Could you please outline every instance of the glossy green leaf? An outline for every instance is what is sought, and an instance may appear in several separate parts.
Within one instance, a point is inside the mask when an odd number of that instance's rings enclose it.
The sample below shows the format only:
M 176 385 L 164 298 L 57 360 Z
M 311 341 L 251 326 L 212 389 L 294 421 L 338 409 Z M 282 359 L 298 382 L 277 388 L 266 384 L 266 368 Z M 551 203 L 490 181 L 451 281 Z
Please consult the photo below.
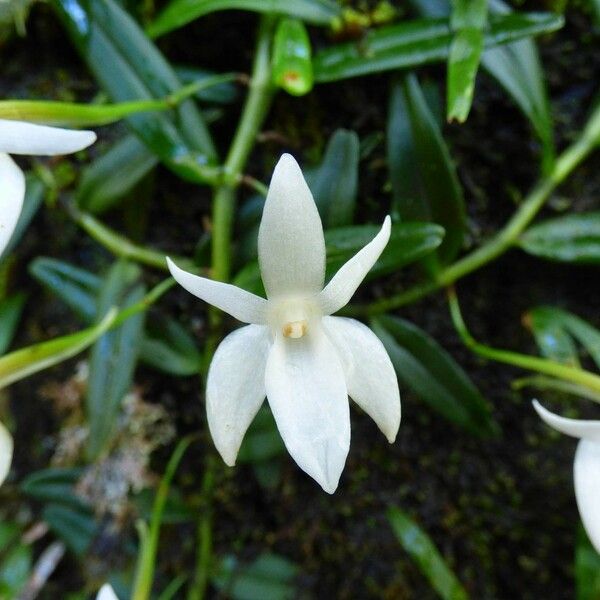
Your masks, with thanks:
M 444 230 L 440 226 L 429 223 L 399 223 L 392 225 L 390 239 L 384 251 L 367 276 L 367 280 L 375 278 L 395 271 L 426 256 L 439 246 L 444 236 Z M 363 247 L 373 239 L 380 229 L 380 225 L 360 225 L 326 230 L 325 237 L 327 257 L 326 262 L 326 274 L 329 278 L 346 262 Z M 249 291 L 264 296 L 264 289 L 262 285 L 258 263 L 254 261 L 246 265 L 234 278 L 235 284 Z
M 274 84 L 295 96 L 301 96 L 307 94 L 313 87 L 312 53 L 310 40 L 304 24 L 298 19 L 285 18 L 279 22 L 274 36 L 272 56 L 272 79 Z
M 447 19 L 416 19 L 384 27 L 369 32 L 358 42 L 343 43 L 322 50 L 314 56 L 314 73 L 316 82 L 333 81 L 390 70 L 414 68 L 426 64 L 445 61 L 448 57 L 449 49 L 453 35 Z M 489 24 L 484 36 L 484 47 L 489 48 L 523 38 L 555 31 L 564 24 L 562 17 L 546 13 L 513 13 L 506 15 L 490 15 Z
M 45 188 L 40 179 L 33 175 L 26 175 L 26 191 L 22 210 L 17 222 L 15 229 L 7 246 L 2 254 L 0 254 L 0 262 L 6 257 L 10 255 L 20 240 L 22 238 L 43 201 Z
M 432 338 L 412 323 L 395 317 L 383 316 L 373 320 L 372 327 L 387 349 L 401 384 L 409 387 L 433 409 L 452 422 L 477 436 L 486 436 L 495 435 L 498 431 L 498 427 L 492 417 L 490 405 L 482 396 L 463 370 L 445 350 Z
M 309 183 L 323 223 L 325 228 L 352 225 L 355 210 L 358 187 L 358 170 L 360 154 L 359 138 L 355 132 L 338 128 L 328 142 L 322 162 L 314 174 L 310 179 Z
M 487 0 L 452 0 L 451 27 L 455 33 L 451 43 L 448 57 L 447 114 L 448 121 L 456 120 L 462 123 L 467 118 L 472 102 L 476 76 L 484 43 L 484 31 L 487 15 Z
M 542 355 L 555 361 L 573 366 L 579 366 L 578 353 L 573 339 L 567 330 L 565 329 L 563 319 L 559 316 L 562 312 L 557 313 L 555 310 L 544 307 L 537 307 L 528 312 L 527 322 L 531 329 L 536 341 Z
M 108 329 L 116 318 L 116 310 L 109 310 L 102 321 L 94 326 L 76 333 L 56 338 L 52 340 L 29 346 L 12 352 L 0 358 L 0 389 L 32 374 L 57 364 L 77 354 L 89 346 Z
M 540 323 L 548 329 L 561 332 L 557 335 L 572 337 L 583 346 L 599 369 L 600 369 L 600 331 L 590 324 L 576 315 L 564 310 L 554 307 L 542 306 L 532 309 L 529 313 L 529 320 L 535 335 L 535 328 L 540 326 Z M 536 336 L 536 340 L 543 354 L 548 348 L 542 346 Z M 559 356 L 553 357 L 560 362 L 565 362 L 559 360 Z M 571 357 L 571 361 L 576 360 Z
M 75 494 L 74 487 L 82 473 L 82 469 L 78 468 L 49 468 L 32 473 L 26 477 L 21 484 L 21 491 L 30 497 L 44 503 L 54 503 L 73 508 L 77 510 L 86 510 L 90 507 L 80 497 Z
M 60 298 L 88 324 L 96 318 L 97 312 L 96 296 L 102 282 L 101 278 L 88 271 L 59 260 L 45 257 L 37 257 L 29 266 L 29 273 L 49 290 Z
M 49 504 L 44 509 L 42 515 L 43 519 L 56 536 L 61 539 L 72 552 L 78 556 L 82 556 L 88 549 L 97 533 L 99 528 L 93 517 L 91 512 L 57 504 Z
M 146 333 L 141 344 L 140 353 L 140 360 L 157 369 L 170 374 L 180 376 L 187 376 L 196 375 L 200 372 L 203 361 L 203 357 L 187 330 L 172 319 L 156 316 L 149 320 Z
M 107 152 L 94 161 L 82 171 L 82 176 L 76 194 L 77 206 L 93 214 L 99 214 L 111 208 L 123 198 L 154 168 L 158 161 L 155 155 L 135 136 L 130 134 L 125 137 L 112 146 Z
M 88 385 L 86 396 L 86 409 L 90 431 L 87 450 L 89 458 L 95 459 L 103 452 L 113 435 L 123 398 L 130 389 L 142 339 L 144 319 L 143 313 L 138 313 L 125 321 L 122 325 L 106 333 L 95 343 L 90 356 Z M 119 261 L 110 269 L 103 283 L 98 300 L 99 311 L 103 312 L 107 306 L 131 307 L 144 297 L 144 286 L 138 283 L 139 269 L 131 264 Z
M 91 0 L 51 0 L 77 47 L 97 79 L 113 101 L 148 100 L 163 98 L 178 91 L 182 85 L 172 68 L 131 17 L 113 0 L 98 2 Z M 216 152 L 205 124 L 193 101 L 189 100 L 182 103 L 168 113 L 139 114 L 128 118 L 127 122 L 136 135 L 170 168 L 181 176 L 195 182 L 204 182 L 214 177 L 214 165 L 216 161 Z
M 446 232 L 444 240 L 436 254 L 441 264 L 447 264 L 455 258 L 462 246 L 465 227 L 465 210 L 462 190 L 448 149 L 433 115 L 427 103 L 416 78 L 413 74 L 409 74 L 393 85 L 391 93 L 387 132 L 388 138 L 388 162 L 395 204 L 402 219 L 411 220 L 431 221 L 444 227 Z M 430 266 L 434 271 L 438 264 L 431 259 Z
M 590 542 L 584 529 L 581 525 L 578 530 L 574 565 L 576 589 L 576 600 L 600 600 L 600 556 Z
M 248 565 L 240 565 L 235 557 L 228 556 L 221 560 L 212 581 L 216 588 L 223 591 L 234 600 L 291 600 L 297 596 L 297 591 L 293 582 L 299 571 L 298 567 L 286 559 L 277 555 L 265 553 L 261 555 L 252 563 Z
M 387 510 L 387 516 L 393 531 L 398 540 L 407 553 L 411 556 L 432 587 L 443 600 L 468 600 L 469 596 L 456 576 L 448 565 L 430 537 L 405 513 L 396 507 L 392 506 Z
M 340 14 L 340 8 L 334 0 L 287 0 L 283 2 L 279 0 L 172 0 L 147 30 L 150 37 L 156 37 L 167 33 L 211 12 L 234 9 L 277 14 L 297 18 L 314 24 L 327 25 L 331 23 L 332 19 Z
M 8 349 L 12 341 L 23 310 L 26 298 L 24 294 L 20 293 L 0 300 L 0 356 L 4 354 Z
M 8 600 L 18 598 L 31 573 L 33 556 L 32 546 L 21 541 L 21 537 L 23 533 L 18 525 L 4 520 L 0 525 L 0 598 Z
M 532 226 L 522 234 L 518 243 L 521 248 L 530 254 L 555 261 L 585 264 L 600 264 L 600 212 L 589 212 L 591 213 L 572 214 L 548 220 Z

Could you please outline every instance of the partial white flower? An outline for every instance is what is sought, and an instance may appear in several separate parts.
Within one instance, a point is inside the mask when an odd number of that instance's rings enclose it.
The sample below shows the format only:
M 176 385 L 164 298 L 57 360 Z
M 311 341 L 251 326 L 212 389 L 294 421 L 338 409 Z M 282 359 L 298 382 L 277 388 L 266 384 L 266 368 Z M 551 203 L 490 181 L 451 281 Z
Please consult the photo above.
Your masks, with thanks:
M 206 398 L 209 428 L 218 451 L 229 466 L 234 465 L 243 437 L 266 396 L 287 449 L 299 466 L 311 476 L 329 493 L 335 492 L 349 450 L 350 430 L 348 395 L 373 418 L 390 443 L 394 442 L 400 423 L 400 398 L 397 379 L 391 362 L 381 342 L 368 327 L 353 319 L 328 316 L 347 304 L 362 281 L 379 257 L 389 240 L 391 224 L 388 216 L 376 237 L 342 267 L 325 287 L 325 245 L 322 225 L 314 200 L 298 165 L 292 156 L 284 154 L 275 168 L 263 212 L 258 239 L 259 263 L 268 300 L 231 285 L 200 277 L 184 271 L 167 258 L 171 274 L 186 290 L 249 325 L 235 331 L 225 338 L 218 348 L 209 369 Z
M 23 172 L 11 158 L 8 153 L 19 154 L 57 155 L 71 153 L 82 149 L 95 142 L 96 134 L 90 131 L 74 131 L 17 121 L 0 119 L 0 257 L 4 251 L 10 240 L 21 212 L 25 193 L 25 178 Z M 0 422 L 0 485 L 4 481 L 9 471 L 13 450 L 13 441 L 7 429 Z
M 108 584 L 104 584 L 97 594 L 96 600 L 119 600 L 114 591 L 112 587 Z
M 58 155 L 76 152 L 92 144 L 96 139 L 95 133 L 88 131 L 74 131 L 17 121 L 0 119 L 0 256 L 9 242 L 21 212 L 25 191 L 25 180 L 23 172 L 10 157 L 9 154 L 48 155 Z
M 600 420 L 580 420 L 561 417 L 545 409 L 538 401 L 534 399 L 533 404 L 539 416 L 550 426 L 560 432 L 579 439 L 574 462 L 574 484 L 577 503 L 583 524 L 590 539 L 596 549 L 600 554 Z

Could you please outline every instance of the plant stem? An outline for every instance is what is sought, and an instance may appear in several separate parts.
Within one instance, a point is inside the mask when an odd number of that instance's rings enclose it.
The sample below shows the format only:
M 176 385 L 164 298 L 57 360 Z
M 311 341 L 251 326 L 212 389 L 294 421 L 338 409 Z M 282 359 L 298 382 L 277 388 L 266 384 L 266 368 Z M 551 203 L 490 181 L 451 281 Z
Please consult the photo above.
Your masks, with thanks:
M 213 279 L 227 282 L 230 272 L 231 236 L 236 199 L 235 191 L 240 182 L 246 162 L 260 128 L 268 111 L 272 94 L 270 62 L 270 50 L 272 23 L 270 17 L 263 17 L 260 24 L 251 80 L 249 86 L 249 91 L 239 124 L 223 168 L 223 179 L 216 188 L 213 203 L 212 243 L 213 261 Z
M 451 284 L 497 258 L 515 244 L 521 234 L 535 217 L 550 195 L 581 162 L 593 151 L 600 141 L 600 105 L 593 112 L 579 138 L 560 155 L 550 172 L 539 181 L 509 221 L 497 234 L 481 247 L 439 272 L 435 279 L 417 285 L 403 292 L 365 306 L 351 307 L 347 314 L 361 314 L 376 315 L 412 303 L 433 292 Z
M 213 201 L 212 244 L 212 276 L 215 280 L 228 281 L 231 269 L 231 241 L 236 200 L 236 191 L 242 180 L 246 162 L 255 142 L 257 134 L 268 112 L 273 92 L 271 77 L 270 51 L 273 23 L 272 17 L 262 16 L 258 32 L 257 42 L 248 94 L 235 135 L 225 162 L 221 179 L 215 190 Z M 203 600 L 207 589 L 212 559 L 212 500 L 216 467 L 217 463 L 214 456 L 208 456 L 203 480 L 202 495 L 202 507 L 197 527 L 198 549 L 194 576 L 187 595 L 188 600 Z M 209 323 L 210 331 L 206 344 L 204 367 L 207 369 L 217 341 L 221 324 L 220 314 L 211 309 Z
M 448 291 L 448 298 L 452 320 L 456 329 L 465 345 L 475 353 L 489 359 L 547 375 L 583 386 L 595 392 L 600 392 L 600 376 L 594 374 L 579 368 L 568 366 L 548 359 L 531 356 L 491 347 L 477 342 L 469 332 L 463 319 L 455 290 L 451 287 Z

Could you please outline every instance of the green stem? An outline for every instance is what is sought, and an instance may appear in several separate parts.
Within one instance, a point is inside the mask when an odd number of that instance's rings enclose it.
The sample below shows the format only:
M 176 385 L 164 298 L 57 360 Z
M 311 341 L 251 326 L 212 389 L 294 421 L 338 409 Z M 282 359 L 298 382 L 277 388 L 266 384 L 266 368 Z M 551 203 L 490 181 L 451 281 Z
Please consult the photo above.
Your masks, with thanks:
M 502 230 L 481 247 L 439 272 L 434 280 L 419 284 L 403 292 L 362 307 L 352 307 L 348 313 L 375 315 L 412 303 L 433 292 L 451 284 L 497 258 L 515 244 L 521 234 L 535 217 L 551 194 L 565 179 L 596 147 L 600 139 L 600 105 L 592 114 L 579 138 L 560 155 L 550 172 L 540 180 Z
M 260 23 L 251 79 L 249 85 L 249 90 L 235 135 L 225 162 L 221 179 L 215 190 L 213 201 L 212 244 L 212 276 L 215 280 L 229 281 L 231 268 L 231 241 L 237 188 L 243 180 L 243 172 L 249 155 L 255 143 L 257 134 L 267 114 L 273 94 L 271 75 L 270 52 L 273 23 L 271 16 L 263 16 Z M 216 467 L 217 463 L 214 456 L 208 456 L 202 490 L 202 506 L 197 528 L 198 549 L 193 581 L 188 590 L 187 600 L 203 600 L 206 594 L 212 560 L 212 501 Z M 221 322 L 220 314 L 212 309 L 209 315 L 210 333 L 206 342 L 204 367 L 207 369 L 218 339 Z
M 587 387 L 543 375 L 532 375 L 534 376 L 523 377 L 512 382 L 513 389 L 519 390 L 525 387 L 533 387 L 542 390 L 553 390 L 591 400 L 600 403 L 600 394 L 591 390 Z
M 140 532 L 141 544 L 135 581 L 131 600 L 149 600 L 154 579 L 154 575 L 160 530 L 164 511 L 172 479 L 185 452 L 196 436 L 190 435 L 181 440 L 175 449 L 170 459 L 156 494 L 153 506 L 150 527 L 149 529 L 140 525 Z
M 579 368 L 568 366 L 548 359 L 531 356 L 491 347 L 477 342 L 472 336 L 468 330 L 462 316 L 458 300 L 454 289 L 448 289 L 448 298 L 452 320 L 456 329 L 465 345 L 476 354 L 495 361 L 515 366 L 577 384 L 588 388 L 594 392 L 600 392 L 600 376 L 594 374 Z
M 236 189 L 240 182 L 247 159 L 254 145 L 257 134 L 267 114 L 272 96 L 270 54 L 272 22 L 269 17 L 263 17 L 258 34 L 258 39 L 249 91 L 239 124 L 224 165 L 222 182 L 216 187 L 213 203 L 212 242 L 213 262 L 213 279 L 228 281 L 230 272 L 231 236 L 236 197 Z

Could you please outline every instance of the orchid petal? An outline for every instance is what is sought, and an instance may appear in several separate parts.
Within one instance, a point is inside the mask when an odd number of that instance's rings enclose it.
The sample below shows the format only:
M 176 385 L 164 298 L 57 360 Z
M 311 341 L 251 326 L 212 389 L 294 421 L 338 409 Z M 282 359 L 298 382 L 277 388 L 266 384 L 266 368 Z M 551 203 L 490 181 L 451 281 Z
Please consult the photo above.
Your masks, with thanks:
M 112 587 L 108 584 L 104 584 L 97 594 L 96 600 L 119 600 L 114 591 Z
M 323 288 L 325 268 L 325 244 L 321 220 L 309 188 L 295 159 L 290 154 L 283 154 L 276 166 L 273 174 L 264 208 L 258 236 L 258 250 L 261 273 L 266 292 L 269 298 L 300 293 L 306 295 L 317 294 Z
M 71 130 L 19 121 L 7 120 L 0 119 L 0 152 L 16 154 L 39 155 L 59 155 L 72 153 L 84 149 L 96 141 L 96 134 L 91 131 L 83 131 Z
M 4 425 L 0 422 L 0 485 L 3 483 L 9 473 L 13 454 L 13 441 L 12 437 Z
M 8 244 L 15 228 L 22 209 L 25 192 L 25 178 L 22 171 L 10 157 L 6 154 L 0 153 L 0 256 Z
M 245 323 L 262 324 L 266 323 L 267 301 L 262 298 L 233 285 L 220 282 L 192 274 L 179 268 L 171 259 L 167 257 L 168 268 L 176 281 L 189 292 L 208 303 L 222 310 L 237 319 Z
M 235 331 L 227 336 L 218 347 L 211 363 L 208 375 L 206 397 L 208 424 L 216 447 L 226 464 L 233 467 L 244 436 L 265 398 L 265 369 L 270 344 L 269 331 L 265 326 L 250 325 Z
M 399 428 L 401 415 L 400 395 L 397 378 L 391 361 L 381 341 L 367 326 L 353 319 L 338 317 L 325 317 L 322 322 L 327 335 L 337 351 L 344 369 L 348 394 L 376 423 L 390 443 L 394 442 Z
M 349 449 L 350 431 L 349 406 L 342 365 L 332 344 L 321 330 L 317 329 L 298 339 L 293 339 L 277 336 L 268 356 L 265 381 L 267 397 L 279 430 L 287 449 L 300 468 L 316 480 L 327 493 L 333 493 L 337 487 Z
M 578 444 L 574 464 L 574 480 L 577 503 L 581 518 L 589 538 L 596 550 L 600 553 L 600 444 L 595 442 L 584 439 Z
M 545 408 L 535 399 L 533 405 L 539 416 L 551 427 L 560 432 L 570 436 L 595 442 L 600 442 L 600 421 L 596 420 L 581 420 L 562 417 L 553 413 Z
M 342 266 L 318 296 L 319 304 L 323 314 L 330 315 L 338 311 L 349 302 L 358 287 L 380 256 L 388 242 L 391 230 L 391 220 L 387 215 L 380 231 L 371 242 L 364 247 L 346 263 Z

